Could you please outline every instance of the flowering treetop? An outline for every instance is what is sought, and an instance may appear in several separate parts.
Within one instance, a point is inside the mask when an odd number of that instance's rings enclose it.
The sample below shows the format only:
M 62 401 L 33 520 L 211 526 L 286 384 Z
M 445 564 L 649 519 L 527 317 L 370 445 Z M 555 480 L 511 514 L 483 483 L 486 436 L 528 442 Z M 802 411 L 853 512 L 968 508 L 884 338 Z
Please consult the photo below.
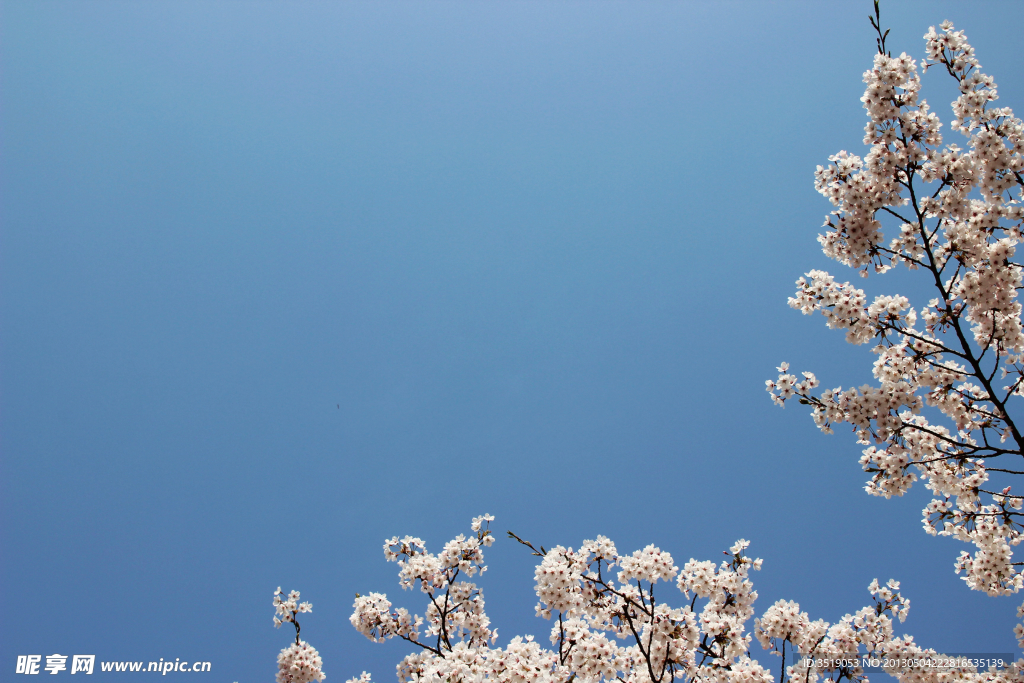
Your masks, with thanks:
M 384 593 L 356 597 L 350 623 L 375 643 L 398 636 L 418 648 L 396 667 L 401 682 L 458 682 L 491 680 L 503 683 L 592 683 L 616 680 L 626 683 L 671 683 L 678 680 L 723 683 L 770 683 L 776 676 L 751 655 L 753 640 L 781 659 L 778 678 L 814 683 L 821 679 L 867 681 L 862 666 L 850 659 L 862 654 L 880 658 L 887 672 L 907 682 L 1024 683 L 1024 660 L 1003 669 L 980 673 L 973 664 L 926 668 L 907 663 L 941 654 L 918 646 L 910 636 L 897 636 L 894 623 L 906 619 L 910 602 L 899 594 L 899 582 L 870 583 L 871 604 L 832 623 L 811 619 L 795 602 L 779 600 L 754 621 L 756 594 L 750 576 L 763 562 L 746 555 L 749 543 L 741 538 L 726 553 L 721 563 L 690 559 L 679 568 L 670 553 L 652 545 L 625 555 L 606 536 L 584 541 L 578 549 L 560 546 L 539 549 L 509 532 L 510 537 L 529 547 L 541 560 L 535 571 L 536 615 L 551 621 L 548 649 L 529 636 L 517 636 L 500 648 L 484 611 L 483 595 L 475 585 L 457 581 L 459 557 L 472 556 L 471 566 L 483 568 L 482 548 L 492 536 L 480 521 L 494 519 L 486 515 L 472 520 L 476 538 L 457 536 L 438 557 L 429 553 L 419 538 L 385 542 L 385 557 L 400 564 L 399 583 L 405 589 L 419 588 L 427 597 L 426 618 L 411 615 L 405 608 L 395 608 Z M 365 672 L 347 683 L 373 683 Z M 786 652 L 806 656 L 787 666 Z M 411 574 L 410 559 L 419 558 Z
M 1024 125 L 1009 109 L 992 106 L 998 96 L 994 79 L 984 73 L 963 32 L 946 22 L 924 35 L 927 56 L 922 69 L 939 66 L 958 82 L 960 94 L 953 103 L 953 130 L 966 137 L 966 148 L 943 144 L 939 119 L 919 96 L 921 81 L 913 58 L 888 54 L 881 31 L 873 67 L 864 74 L 866 89 L 862 101 L 869 118 L 863 141 L 871 148 L 864 158 L 841 151 L 816 169 L 815 186 L 836 208 L 826 219 L 819 241 L 826 255 L 867 275 L 902 266 L 920 273 L 935 297 L 917 309 L 905 295 L 878 296 L 869 304 L 865 292 L 818 269 L 799 279 L 790 306 L 807 314 L 822 313 L 830 328 L 844 329 L 851 344 L 875 343 L 874 385 L 812 393 L 819 383 L 813 372 L 797 378 L 783 362 L 778 379 L 766 382 L 774 401 L 781 405 L 792 396 L 810 406 L 815 423 L 826 433 L 843 421 L 851 424 L 865 450 L 859 462 L 871 476 L 866 489 L 872 496 L 900 496 L 920 477 L 934 497 L 923 512 L 925 531 L 973 543 L 976 553 L 962 552 L 955 565 L 970 588 L 994 595 L 1016 593 L 1024 584 L 1024 577 L 1012 557 L 1012 547 L 1021 542 L 1023 497 L 1010 494 L 1013 476 L 1024 474 L 1024 437 L 1010 413 L 1024 391 L 1024 333 L 1017 291 L 1021 286 L 1021 265 L 1013 260 L 1023 224 Z M 897 233 L 886 243 L 880 218 L 897 225 Z

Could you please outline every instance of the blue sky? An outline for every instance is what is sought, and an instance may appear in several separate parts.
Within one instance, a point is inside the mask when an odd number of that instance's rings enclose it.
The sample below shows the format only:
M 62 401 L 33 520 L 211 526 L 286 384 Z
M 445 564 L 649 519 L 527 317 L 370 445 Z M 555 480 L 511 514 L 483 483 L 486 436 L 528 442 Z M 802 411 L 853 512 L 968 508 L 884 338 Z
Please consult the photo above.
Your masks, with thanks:
M 796 278 L 814 267 L 853 277 L 821 254 L 815 238 L 829 204 L 812 190 L 813 167 L 840 149 L 862 152 L 861 76 L 875 51 L 866 2 L 445 2 L 6 2 L 0 8 L 0 574 L 10 607 L 0 627 L 0 667 L 11 672 L 18 654 L 95 654 L 98 660 L 208 659 L 208 681 L 266 681 L 291 634 L 271 626 L 273 589 L 297 589 L 315 605 L 302 633 L 323 655 L 330 682 L 368 671 L 386 683 L 407 647 L 371 644 L 347 623 L 355 592 L 381 591 L 415 612 L 425 608 L 420 593 L 402 593 L 380 549 L 384 537 L 413 534 L 437 549 L 481 512 L 536 543 L 572 545 L 604 533 L 626 552 L 655 542 L 678 560 L 714 558 L 741 536 L 765 565 L 756 577 L 759 613 L 779 598 L 794 599 L 813 617 L 833 621 L 867 603 L 870 579 L 898 578 L 912 604 L 905 630 L 926 646 L 957 652 L 1012 652 L 1015 600 L 970 593 L 951 570 L 962 545 L 921 531 L 924 490 L 890 502 L 866 496 L 852 434 L 821 435 L 799 406 L 777 410 L 763 389 L 780 360 L 815 372 L 827 387 L 868 382 L 872 355 L 785 306 Z M 1020 40 L 1024 4 L 885 2 L 890 48 L 922 58 L 924 31 L 948 18 L 966 32 L 1007 106 L 1024 109 Z M 533 613 L 532 556 L 502 538 L 492 548 L 482 585 L 501 638 L 549 630 Z M 946 123 L 954 90 L 938 71 L 924 77 L 924 95 Z M 897 274 L 867 281 L 868 295 L 914 290 Z

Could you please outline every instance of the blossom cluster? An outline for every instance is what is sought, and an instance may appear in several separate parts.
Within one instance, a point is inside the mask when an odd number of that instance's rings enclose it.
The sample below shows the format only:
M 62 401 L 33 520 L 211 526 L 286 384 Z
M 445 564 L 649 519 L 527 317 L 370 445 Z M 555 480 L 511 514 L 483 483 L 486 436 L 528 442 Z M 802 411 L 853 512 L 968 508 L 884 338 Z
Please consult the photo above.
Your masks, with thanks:
M 379 642 L 397 636 L 410 642 L 421 644 L 420 638 L 434 639 L 433 651 L 438 652 L 444 647 L 449 649 L 462 638 L 473 646 L 497 639 L 497 633 L 489 628 L 490 621 L 485 613 L 483 592 L 473 583 L 457 579 L 462 575 L 469 577 L 485 572 L 483 548 L 491 545 L 494 539 L 489 529 L 490 515 L 483 515 L 472 520 L 473 536 L 460 535 L 446 544 L 442 552 L 436 555 L 429 553 L 421 539 L 408 536 L 391 538 L 384 543 L 385 558 L 399 565 L 399 583 L 403 589 L 418 588 L 430 598 L 424 616 L 412 615 L 404 608 L 393 609 L 385 594 L 357 595 L 350 621 L 356 629 L 370 639 Z M 420 633 L 420 628 L 426 623 L 425 635 Z
M 493 681 L 504 683 L 594 683 L 617 680 L 627 683 L 669 683 L 680 680 L 720 683 L 771 683 L 777 677 L 752 656 L 751 646 L 755 638 L 769 654 L 784 655 L 778 681 L 867 680 L 851 654 L 871 655 L 887 661 L 886 671 L 905 683 L 1024 683 L 1024 658 L 1005 669 L 980 672 L 968 666 L 953 670 L 900 666 L 906 659 L 942 658 L 940 652 L 917 645 L 911 637 L 895 635 L 895 623 L 906 619 L 911 602 L 899 593 L 899 582 L 872 582 L 868 588 L 873 603 L 832 623 L 819 619 L 812 621 L 796 602 L 780 600 L 754 619 L 756 595 L 750 576 L 763 562 L 747 555 L 748 542 L 741 539 L 726 552 L 727 559 L 719 563 L 689 559 L 680 569 L 671 554 L 653 545 L 622 555 L 610 539 L 585 540 L 577 549 L 560 545 L 539 549 L 509 533 L 541 559 L 534 573 L 538 616 L 551 622 L 550 647 L 544 647 L 531 636 L 516 636 L 503 648 L 471 631 L 438 635 L 428 642 L 401 633 L 399 614 L 383 594 L 357 598 L 351 622 L 374 642 L 398 636 L 420 647 L 397 665 L 400 682 Z M 460 609 L 467 596 L 451 599 L 452 566 L 437 562 L 434 575 L 417 575 L 414 585 L 445 586 L 444 593 L 428 589 L 428 610 Z M 385 546 L 387 558 L 427 553 L 419 539 L 391 540 Z M 410 588 L 405 564 L 398 578 L 401 586 Z M 347 683 L 373 683 L 365 672 Z M 787 667 L 786 652 L 800 657 Z M 455 542 L 468 551 L 466 538 L 458 537 Z M 1016 630 L 1024 648 L 1023 623 Z M 478 539 L 482 540 L 478 520 L 473 520 Z M 672 595 L 683 600 L 674 607 Z
M 899 582 L 891 580 L 882 586 L 875 579 L 868 588 L 874 603 L 842 618 L 833 624 L 820 620 L 812 621 L 796 602 L 780 600 L 770 607 L 760 619 L 755 620 L 755 635 L 765 650 L 784 656 L 786 644 L 790 645 L 792 651 L 806 656 L 786 669 L 786 676 L 812 683 L 822 678 L 833 679 L 867 680 L 858 660 L 851 658 L 851 654 L 864 653 L 887 662 L 884 670 L 898 679 L 918 682 L 949 679 L 974 680 L 990 680 L 989 676 L 969 669 L 939 672 L 918 668 L 900 668 L 899 661 L 939 657 L 935 650 L 922 648 L 908 636 L 896 637 L 894 630 L 894 617 L 902 623 L 908 614 L 910 601 L 899 594 Z M 1016 668 L 998 673 L 992 680 L 1013 680 L 1020 675 Z
M 322 670 L 322 660 L 317 650 L 304 641 L 300 640 L 281 651 L 278 657 L 279 670 L 276 679 L 277 683 L 310 683 L 322 681 L 326 678 Z
M 312 611 L 312 604 L 308 602 L 299 603 L 300 593 L 297 591 L 291 591 L 286 598 L 282 598 L 283 592 L 279 586 L 274 593 L 273 604 L 275 608 L 274 625 L 278 628 L 284 623 L 295 623 L 296 615 L 300 613 L 307 613 Z
M 814 422 L 826 433 L 842 422 L 850 424 L 864 449 L 859 464 L 870 474 L 866 492 L 883 497 L 900 496 L 919 478 L 934 496 L 923 512 L 923 526 L 929 534 L 950 536 L 974 545 L 974 554 L 963 553 L 954 565 L 969 587 L 993 595 L 1014 593 L 1024 587 L 1024 577 L 1013 561 L 1012 549 L 1024 539 L 1022 500 L 1002 487 L 1021 472 L 1002 463 L 1024 455 L 1024 438 L 1008 410 L 1024 390 L 1024 332 L 1017 292 L 1022 286 L 1022 267 L 1013 257 L 1024 226 L 1024 125 L 1009 108 L 992 106 L 998 98 L 994 78 L 985 74 L 964 34 L 947 22 L 925 34 L 925 68 L 940 66 L 957 81 L 960 94 L 953 103 L 953 130 L 967 137 L 966 147 L 943 143 L 939 120 L 920 96 L 921 81 L 915 59 L 885 53 L 882 32 L 872 68 L 864 73 L 865 91 L 861 100 L 869 118 L 863 143 L 871 146 L 865 158 L 841 150 L 815 172 L 815 188 L 835 206 L 819 239 L 826 255 L 867 275 L 902 266 L 921 273 L 935 294 L 925 307 L 915 307 L 905 295 L 878 295 L 871 302 L 863 290 L 817 269 L 800 278 L 789 305 L 805 314 L 820 313 L 830 328 L 843 329 L 850 344 L 873 343 L 875 384 L 854 388 L 837 387 L 815 393 L 818 379 L 806 371 L 801 381 L 782 363 L 778 378 L 765 384 L 779 406 L 793 398 L 810 407 Z M 882 220 L 894 222 L 898 233 L 886 243 Z
M 326 678 L 322 670 L 323 663 L 318 651 L 299 637 L 300 627 L 296 616 L 301 613 L 308 613 L 312 611 L 312 605 L 308 602 L 299 603 L 300 595 L 299 591 L 291 591 L 286 598 L 282 598 L 283 592 L 279 586 L 274 593 L 273 604 L 275 608 L 274 625 L 279 628 L 283 623 L 291 623 L 296 629 L 295 642 L 280 651 L 278 658 L 278 672 L 276 678 L 277 683 L 310 683 L 322 681 Z

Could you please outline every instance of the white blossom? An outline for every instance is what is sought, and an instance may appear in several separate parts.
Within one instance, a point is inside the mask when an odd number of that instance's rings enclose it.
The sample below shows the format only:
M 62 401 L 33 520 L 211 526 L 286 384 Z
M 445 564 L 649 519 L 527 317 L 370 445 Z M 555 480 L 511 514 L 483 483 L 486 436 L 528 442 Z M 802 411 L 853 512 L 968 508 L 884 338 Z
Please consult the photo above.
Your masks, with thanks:
M 278 672 L 276 678 L 277 683 L 309 683 L 323 681 L 326 677 L 322 670 L 322 660 L 317 650 L 304 641 L 299 641 L 282 650 L 278 657 Z

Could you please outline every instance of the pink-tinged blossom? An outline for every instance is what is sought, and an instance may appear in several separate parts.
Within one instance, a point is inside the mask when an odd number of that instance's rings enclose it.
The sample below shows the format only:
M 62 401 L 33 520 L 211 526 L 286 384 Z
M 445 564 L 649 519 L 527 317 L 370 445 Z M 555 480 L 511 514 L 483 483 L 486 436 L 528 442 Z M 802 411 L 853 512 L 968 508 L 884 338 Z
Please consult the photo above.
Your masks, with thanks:
M 299 641 L 282 650 L 278 657 L 278 672 L 276 678 L 277 683 L 310 683 L 323 681 L 326 677 L 322 670 L 322 660 L 317 650 L 304 641 Z

